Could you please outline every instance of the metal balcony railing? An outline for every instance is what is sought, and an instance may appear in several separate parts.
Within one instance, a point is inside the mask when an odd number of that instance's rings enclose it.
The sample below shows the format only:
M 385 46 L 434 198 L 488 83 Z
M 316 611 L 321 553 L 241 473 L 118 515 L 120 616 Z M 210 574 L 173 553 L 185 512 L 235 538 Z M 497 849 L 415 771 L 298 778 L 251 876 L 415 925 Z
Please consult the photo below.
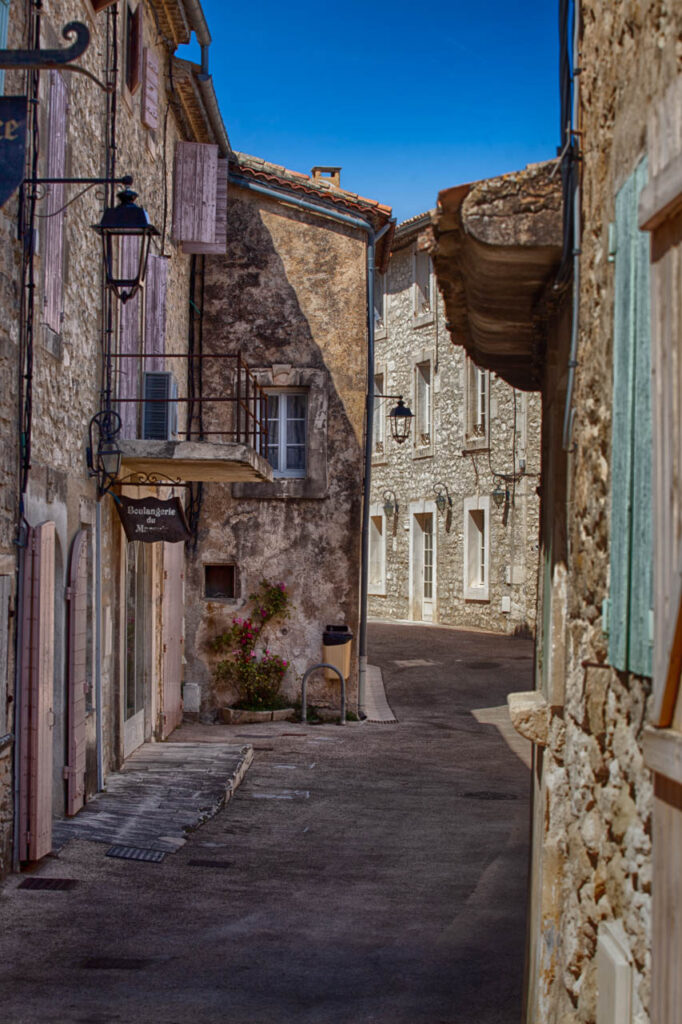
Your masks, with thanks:
M 111 353 L 110 358 L 116 362 L 114 406 L 122 418 L 121 439 L 161 439 L 206 440 L 239 443 L 251 446 L 263 457 L 267 457 L 267 395 L 239 352 L 218 354 L 148 353 Z M 153 374 L 160 378 L 169 374 L 175 361 L 187 362 L 187 371 L 176 384 L 186 386 L 186 394 L 163 392 L 163 380 L 153 381 L 161 387 L 149 387 L 149 379 Z M 185 416 L 177 415 L 183 406 L 185 410 Z M 128 367 L 132 361 L 133 370 L 130 377 Z M 174 416 L 177 427 L 171 430 Z M 136 410 L 132 414 L 128 411 L 131 406 Z

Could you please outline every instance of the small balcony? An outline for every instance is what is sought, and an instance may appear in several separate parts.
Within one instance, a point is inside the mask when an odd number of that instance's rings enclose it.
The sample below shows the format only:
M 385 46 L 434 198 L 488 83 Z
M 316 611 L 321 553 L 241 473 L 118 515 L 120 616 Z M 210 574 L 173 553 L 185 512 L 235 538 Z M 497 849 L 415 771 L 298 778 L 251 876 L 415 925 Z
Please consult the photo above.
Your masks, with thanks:
M 119 354 L 111 354 L 116 398 L 113 405 L 121 420 L 121 429 L 117 441 L 121 454 L 120 482 L 134 475 L 150 482 L 169 480 L 180 483 L 201 482 L 242 482 L 271 481 L 274 475 L 267 459 L 267 398 L 240 353 L 220 354 Z

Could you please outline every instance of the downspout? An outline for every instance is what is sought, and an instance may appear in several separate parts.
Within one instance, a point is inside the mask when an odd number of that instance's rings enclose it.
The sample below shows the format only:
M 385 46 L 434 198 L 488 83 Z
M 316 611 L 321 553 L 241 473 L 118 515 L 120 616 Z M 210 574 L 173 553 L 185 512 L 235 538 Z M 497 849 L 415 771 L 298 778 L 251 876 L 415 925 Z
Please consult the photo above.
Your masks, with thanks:
M 95 553 L 95 692 L 96 714 L 96 745 L 97 767 L 97 789 L 99 793 L 104 787 L 103 758 L 103 715 L 102 700 L 101 643 L 102 631 L 101 627 L 102 605 L 102 582 L 101 571 L 102 567 L 101 552 L 102 548 L 101 541 L 102 526 L 101 521 L 101 501 L 96 502 Z
M 279 190 L 230 173 L 229 179 L 234 185 L 358 228 L 367 234 L 367 375 L 363 502 L 362 509 L 360 602 L 360 621 L 358 643 L 359 656 L 358 709 L 362 715 L 365 701 L 367 658 L 367 632 L 369 525 L 374 398 L 374 296 L 376 244 L 389 229 L 391 221 L 376 233 L 370 223 L 359 217 L 341 213 L 327 206 L 287 194 Z
M 580 170 L 579 163 L 575 170 L 576 180 L 573 198 L 573 271 L 571 336 L 563 430 L 563 451 L 572 450 L 572 434 L 575 411 L 573 407 L 573 395 L 579 335 L 580 269 L 581 241 L 581 201 Z M 574 9 L 573 44 L 572 62 L 573 68 L 573 83 L 571 139 L 575 136 L 579 111 L 579 77 L 576 66 L 578 57 L 580 12 L 578 0 L 575 0 Z

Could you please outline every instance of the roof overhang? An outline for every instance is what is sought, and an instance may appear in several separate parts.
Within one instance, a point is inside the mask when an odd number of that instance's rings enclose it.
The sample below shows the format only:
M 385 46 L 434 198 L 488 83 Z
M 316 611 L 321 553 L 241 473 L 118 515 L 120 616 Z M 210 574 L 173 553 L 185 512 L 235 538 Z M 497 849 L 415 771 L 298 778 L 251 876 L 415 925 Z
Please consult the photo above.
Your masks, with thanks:
M 159 475 L 180 482 L 214 482 L 227 483 L 245 481 L 272 481 L 273 473 L 270 464 L 250 446 L 237 443 L 213 443 L 195 441 L 120 440 L 119 445 L 121 452 L 121 476 L 125 478 L 131 474 L 141 474 L 145 476 Z
M 219 108 L 211 76 L 204 74 L 200 66 L 190 61 L 174 57 L 171 59 L 173 80 L 173 87 L 171 98 L 186 128 L 190 141 L 219 145 L 220 155 L 226 158 L 230 150 L 230 143 Z
M 447 325 L 454 343 L 463 346 L 478 365 L 495 372 L 513 386 L 526 391 L 540 388 L 544 343 L 544 302 L 558 271 L 562 249 L 562 201 L 561 178 L 556 161 L 533 165 L 520 172 L 444 190 L 439 195 L 439 206 L 432 219 L 435 239 L 433 258 L 438 284 L 444 298 Z

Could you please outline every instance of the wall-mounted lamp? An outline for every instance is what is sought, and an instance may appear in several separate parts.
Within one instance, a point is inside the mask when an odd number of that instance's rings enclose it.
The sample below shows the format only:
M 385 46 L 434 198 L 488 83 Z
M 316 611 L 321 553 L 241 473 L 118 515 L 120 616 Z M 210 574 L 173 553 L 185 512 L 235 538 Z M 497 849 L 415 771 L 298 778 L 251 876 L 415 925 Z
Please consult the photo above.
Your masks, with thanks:
M 89 440 L 86 455 L 89 474 L 97 478 L 98 496 L 102 496 L 110 491 L 120 475 L 122 454 L 116 439 L 121 427 L 120 415 L 113 411 L 97 413 L 91 420 L 88 428 Z M 97 432 L 96 442 L 93 434 Z
M 118 195 L 119 202 L 117 206 L 106 208 L 99 224 L 91 226 L 102 238 L 103 254 L 107 285 L 123 304 L 135 296 L 145 276 L 151 238 L 159 235 L 158 231 L 150 222 L 146 211 L 134 202 L 138 195 L 127 185 Z M 122 248 L 126 238 L 137 240 L 138 248 L 134 263 L 126 276 L 122 276 L 124 266 Z
M 387 518 L 391 518 L 393 516 L 397 516 L 399 509 L 398 501 L 394 491 L 390 489 L 386 489 L 383 495 L 384 499 L 383 510 Z
M 389 418 L 391 425 L 391 431 L 393 439 L 399 444 L 401 444 L 408 439 L 410 433 L 411 421 L 414 417 L 413 413 L 404 403 L 402 396 L 380 396 L 378 397 L 397 398 L 399 404 L 389 411 Z
M 442 482 L 437 482 L 434 487 L 434 491 L 436 494 L 436 506 L 441 515 L 447 507 L 452 507 L 452 498 L 451 498 L 446 484 Z
M 509 498 L 509 493 L 507 488 L 502 486 L 501 482 L 497 482 L 495 487 L 492 492 L 491 496 L 495 505 L 499 508 L 507 502 Z

